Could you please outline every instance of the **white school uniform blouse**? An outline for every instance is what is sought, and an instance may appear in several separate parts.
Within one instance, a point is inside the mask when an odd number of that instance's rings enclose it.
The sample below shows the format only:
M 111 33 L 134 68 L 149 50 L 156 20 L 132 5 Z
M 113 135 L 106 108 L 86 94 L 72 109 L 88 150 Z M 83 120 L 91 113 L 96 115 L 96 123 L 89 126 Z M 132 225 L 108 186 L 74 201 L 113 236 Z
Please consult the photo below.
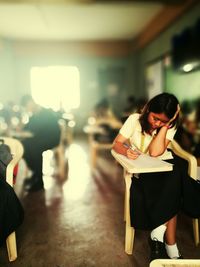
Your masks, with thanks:
M 156 133 L 156 130 L 153 131 L 152 135 L 146 134 L 147 133 L 142 134 L 142 128 L 139 121 L 140 114 L 136 113 L 133 113 L 135 114 L 130 115 L 123 125 L 119 132 L 122 135 L 126 138 L 129 139 L 131 145 L 134 147 L 134 146 L 143 152 L 148 154 L 148 147 L 151 141 Z M 167 130 L 166 139 L 172 141 L 176 132 L 176 130 L 173 126 L 173 128 Z M 171 152 L 166 150 L 163 154 L 158 157 L 161 159 L 172 159 L 173 157 Z

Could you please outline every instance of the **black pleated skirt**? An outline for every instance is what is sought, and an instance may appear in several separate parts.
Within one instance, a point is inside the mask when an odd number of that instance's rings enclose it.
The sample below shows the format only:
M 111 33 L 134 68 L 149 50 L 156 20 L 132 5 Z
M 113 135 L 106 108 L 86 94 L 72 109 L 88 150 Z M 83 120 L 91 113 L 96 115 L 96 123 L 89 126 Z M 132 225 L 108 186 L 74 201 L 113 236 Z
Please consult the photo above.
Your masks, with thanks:
M 165 223 L 181 211 L 193 218 L 200 218 L 200 184 L 193 179 L 188 174 L 188 163 L 181 158 L 173 154 L 173 159 L 166 161 L 173 164 L 173 170 L 168 172 L 145 173 L 139 175 L 139 179 L 133 176 L 130 191 L 130 209 L 131 225 L 136 229 L 147 230 L 151 230 L 160 225 Z

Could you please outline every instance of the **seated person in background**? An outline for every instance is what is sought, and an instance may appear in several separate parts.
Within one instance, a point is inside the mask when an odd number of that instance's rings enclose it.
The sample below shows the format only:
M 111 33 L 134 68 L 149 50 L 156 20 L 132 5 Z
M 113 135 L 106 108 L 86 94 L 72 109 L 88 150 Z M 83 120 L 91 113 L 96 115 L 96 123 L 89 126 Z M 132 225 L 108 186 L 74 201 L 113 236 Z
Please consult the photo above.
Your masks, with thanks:
M 143 97 L 142 97 L 138 99 L 137 98 L 135 105 L 135 112 L 137 113 L 141 113 L 143 109 L 147 102 L 147 98 Z
M 194 155 L 197 159 L 199 167 L 200 165 L 200 98 L 198 98 L 196 102 L 195 118 L 196 128 L 196 143 L 194 151 Z
M 145 105 L 147 101 L 146 98 L 141 98 L 135 99 L 133 96 L 129 96 L 127 100 L 128 102 L 126 108 L 124 110 L 124 114 L 123 112 L 121 120 L 123 124 L 129 116 L 133 113 L 137 112 L 140 113 Z
M 30 179 L 26 179 L 24 186 L 27 191 L 35 191 L 43 189 L 42 158 L 42 153 L 47 150 L 55 147 L 59 144 L 60 136 L 60 129 L 57 118 L 55 114 L 52 110 L 44 108 L 35 103 L 30 95 L 26 95 L 22 97 L 21 104 L 26 110 L 27 112 L 31 113 L 29 121 L 25 126 L 24 129 L 29 131 L 34 135 L 30 138 L 26 138 L 22 141 L 24 148 L 24 158 L 29 168 L 33 171 L 33 175 Z
M 131 114 L 135 112 L 136 106 L 136 101 L 135 97 L 131 95 L 132 96 L 128 96 L 127 98 L 127 102 L 122 114 L 122 119 L 121 117 L 122 122 L 126 122 L 125 121 Z
M 196 130 L 196 124 L 194 120 L 192 115 L 186 115 L 182 113 L 181 116 L 181 120 L 174 138 L 179 144 L 182 148 L 192 154 L 193 154 L 195 147 L 195 140 L 194 138 Z
M 184 149 L 195 156 L 199 163 L 200 153 L 200 148 L 199 127 L 199 109 L 200 104 L 198 99 L 195 103 L 191 101 L 183 101 L 183 102 L 181 106 L 182 107 L 181 120 L 176 133 L 175 138 L 175 139 L 181 146 Z
M 94 134 L 94 139 L 97 141 L 104 143 L 112 143 L 119 129 L 122 125 L 121 123 L 116 117 L 113 113 L 109 106 L 108 100 L 104 99 L 96 105 L 92 114 L 92 115 L 95 119 L 95 124 L 96 126 L 100 126 L 103 130 L 103 133 L 98 133 Z

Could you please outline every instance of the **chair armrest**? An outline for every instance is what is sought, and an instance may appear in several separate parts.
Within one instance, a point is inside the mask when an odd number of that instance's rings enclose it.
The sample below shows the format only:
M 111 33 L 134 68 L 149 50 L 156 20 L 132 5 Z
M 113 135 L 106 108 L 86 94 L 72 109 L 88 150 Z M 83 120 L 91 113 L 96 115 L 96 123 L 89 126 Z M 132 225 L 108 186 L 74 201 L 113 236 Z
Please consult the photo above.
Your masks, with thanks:
M 13 174 L 14 168 L 18 162 L 19 160 L 14 159 L 7 165 L 6 172 L 6 182 L 12 186 L 13 186 Z
M 6 144 L 10 147 L 11 153 L 13 157 L 9 164 L 7 165 L 6 172 L 6 179 L 7 183 L 9 183 L 12 187 L 13 185 L 13 171 L 15 167 L 21 158 L 22 158 L 23 154 L 24 151 L 23 146 L 19 140 L 13 138 L 7 137 L 1 137 L 1 139 L 3 139 L 5 144 Z
M 171 148 L 176 155 L 188 161 L 189 166 L 188 170 L 188 174 L 194 179 L 197 179 L 197 161 L 195 157 L 194 156 L 183 149 L 181 147 L 174 139 L 171 143 L 169 148 Z

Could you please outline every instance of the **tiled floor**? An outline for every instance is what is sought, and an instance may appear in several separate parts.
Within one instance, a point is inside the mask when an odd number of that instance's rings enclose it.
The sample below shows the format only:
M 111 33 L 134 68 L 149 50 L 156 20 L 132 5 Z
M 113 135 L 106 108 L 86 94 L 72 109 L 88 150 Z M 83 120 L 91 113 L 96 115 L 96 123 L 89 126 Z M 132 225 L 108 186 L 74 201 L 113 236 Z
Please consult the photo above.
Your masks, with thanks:
M 22 163 L 16 186 L 16 191 L 25 209 L 25 219 L 23 225 L 17 230 L 18 259 L 12 263 L 8 262 L 6 247 L 0 248 L 0 267 L 6 267 L 10 266 L 15 267 L 148 267 L 149 263 L 148 232 L 140 231 L 136 231 L 133 256 L 126 255 L 124 251 L 124 227 L 123 214 L 124 182 L 122 178 L 122 170 L 114 161 L 108 152 L 102 153 L 98 160 L 97 168 L 92 172 L 89 165 L 89 150 L 87 141 L 81 140 L 75 140 L 66 151 L 66 158 L 68 161 L 68 166 L 65 180 L 61 181 L 57 178 L 51 175 L 56 172 L 51 152 L 47 153 L 45 157 L 44 171 L 45 190 L 27 194 L 22 190 L 23 174 L 23 168 Z M 195 247 L 193 241 L 191 220 L 183 216 L 179 216 L 178 234 L 177 232 L 179 246 L 185 258 L 196 258 L 200 259 L 200 246 Z

